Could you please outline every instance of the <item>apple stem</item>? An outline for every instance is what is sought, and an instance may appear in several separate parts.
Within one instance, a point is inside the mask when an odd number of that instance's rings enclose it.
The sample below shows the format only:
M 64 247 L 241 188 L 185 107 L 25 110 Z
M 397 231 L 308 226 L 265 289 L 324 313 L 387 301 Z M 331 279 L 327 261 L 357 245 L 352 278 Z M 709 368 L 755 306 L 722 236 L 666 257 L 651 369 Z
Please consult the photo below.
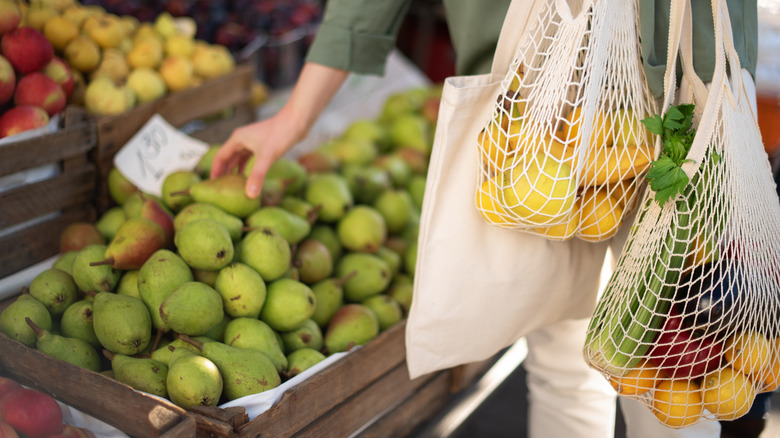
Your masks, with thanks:
M 100 261 L 90 263 L 90 266 L 111 265 L 113 265 L 115 261 L 113 257 L 109 257 L 105 259 Z

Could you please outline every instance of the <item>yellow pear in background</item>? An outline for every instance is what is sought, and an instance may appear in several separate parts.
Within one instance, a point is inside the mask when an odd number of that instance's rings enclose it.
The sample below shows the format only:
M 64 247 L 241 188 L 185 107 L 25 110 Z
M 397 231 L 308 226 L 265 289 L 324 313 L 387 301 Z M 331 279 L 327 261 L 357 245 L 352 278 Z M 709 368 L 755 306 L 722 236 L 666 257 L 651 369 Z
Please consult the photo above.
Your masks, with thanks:
M 123 53 L 117 49 L 107 49 L 102 52 L 102 59 L 98 67 L 91 74 L 91 78 L 95 78 L 101 76 L 107 76 L 117 83 L 124 82 L 128 75 L 129 75 L 130 69 Z
M 210 79 L 222 76 L 232 71 L 235 65 L 235 61 L 226 47 L 217 45 L 213 45 L 201 51 L 196 51 L 193 57 L 193 63 L 196 74 L 206 79 Z
M 118 17 L 111 15 L 105 15 L 96 19 L 94 25 L 89 28 L 87 32 L 90 38 L 94 40 L 102 49 L 116 48 L 126 36 L 125 29 Z
M 175 20 L 171 14 L 167 12 L 161 12 L 156 18 L 154 22 L 154 27 L 157 32 L 164 38 L 168 38 L 172 36 L 177 34 L 177 29 Z
M 135 17 L 130 15 L 123 15 L 118 18 L 123 27 L 126 35 L 133 35 L 136 31 L 140 24 L 139 20 Z
M 191 87 L 193 82 L 194 69 L 192 63 L 189 58 L 178 56 L 168 56 L 163 62 L 159 69 L 159 72 L 163 78 L 169 90 L 172 92 L 180 91 Z
M 51 43 L 55 50 L 62 51 L 71 40 L 79 34 L 79 27 L 72 21 L 62 16 L 55 16 L 50 19 L 44 24 L 43 33 Z
M 62 13 L 62 17 L 67 19 L 76 25 L 80 30 L 85 20 L 93 13 L 90 9 L 85 8 L 80 5 L 73 5 L 66 8 Z
M 137 98 L 137 103 L 147 103 L 158 99 L 164 96 L 167 92 L 167 88 L 163 77 L 155 70 L 150 68 L 140 67 L 131 71 L 126 82 L 128 88 L 133 91 Z
M 192 56 L 195 50 L 195 41 L 190 37 L 182 35 L 175 35 L 166 39 L 164 47 L 165 54 L 168 56 L 179 56 L 188 58 Z
M 163 51 L 162 44 L 154 38 L 145 38 L 141 39 L 136 39 L 133 46 L 127 54 L 127 60 L 131 68 L 141 68 L 139 67 L 156 68 L 160 64 L 163 58 Z
M 22 22 L 20 25 L 31 27 L 42 32 L 45 24 L 49 20 L 59 15 L 59 13 L 54 9 L 48 6 L 42 4 L 34 3 L 29 6 L 24 14 Z
M 99 77 L 90 82 L 85 91 L 84 102 L 88 113 L 94 115 L 115 115 L 120 114 L 132 108 L 135 103 L 135 97 L 132 91 L 122 85 L 118 85 L 107 77 Z
M 89 38 L 80 34 L 74 38 L 68 43 L 63 52 L 64 58 L 73 69 L 86 73 L 91 71 L 99 65 L 101 58 L 101 51 L 97 44 Z
M 29 3 L 40 4 L 51 8 L 60 13 L 66 9 L 76 4 L 76 0 L 34 0 Z

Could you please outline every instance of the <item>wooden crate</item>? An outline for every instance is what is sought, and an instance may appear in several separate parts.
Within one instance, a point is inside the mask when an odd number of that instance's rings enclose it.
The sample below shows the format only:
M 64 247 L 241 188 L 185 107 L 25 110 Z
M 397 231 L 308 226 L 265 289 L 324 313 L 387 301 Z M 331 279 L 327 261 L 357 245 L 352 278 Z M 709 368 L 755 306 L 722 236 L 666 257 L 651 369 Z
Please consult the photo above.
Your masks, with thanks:
M 0 177 L 15 176 L 43 166 L 53 167 L 53 171 L 46 178 L 33 182 L 21 184 L 0 193 L 0 246 L 3 250 L 0 254 L 0 279 L 49 258 L 59 253 L 59 235 L 66 226 L 72 222 L 82 220 L 90 221 L 95 220 L 95 192 L 96 166 L 88 158 L 97 146 L 97 140 L 94 124 L 86 119 L 83 111 L 76 108 L 68 108 L 63 115 L 60 129 L 52 133 L 33 138 L 0 145 Z
M 96 119 L 97 140 L 98 144 L 92 154 L 92 159 L 96 164 L 99 172 L 98 187 L 98 209 L 103 212 L 111 203 L 105 182 L 108 172 L 113 166 L 113 157 L 151 117 L 157 113 L 174 126 L 180 128 L 193 122 L 202 123 L 202 128 L 188 134 L 208 142 L 219 142 L 225 140 L 232 130 L 236 127 L 254 120 L 255 111 L 251 104 L 251 87 L 255 74 L 254 65 L 240 62 L 230 74 L 207 81 L 198 87 L 171 94 L 159 100 L 138 106 L 123 114 L 112 116 L 103 116 Z

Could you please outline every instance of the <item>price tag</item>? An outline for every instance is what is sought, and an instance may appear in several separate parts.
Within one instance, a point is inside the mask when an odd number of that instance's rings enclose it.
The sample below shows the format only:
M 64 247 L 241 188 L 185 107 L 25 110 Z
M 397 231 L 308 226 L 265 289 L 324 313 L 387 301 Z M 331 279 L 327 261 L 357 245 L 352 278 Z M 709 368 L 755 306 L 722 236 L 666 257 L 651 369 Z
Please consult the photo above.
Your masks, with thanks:
M 114 157 L 114 165 L 137 187 L 144 192 L 158 196 L 162 196 L 162 184 L 165 178 L 174 171 L 193 169 L 203 155 L 208 149 L 208 144 L 186 135 L 174 127 L 158 114 L 155 114 L 122 148 Z

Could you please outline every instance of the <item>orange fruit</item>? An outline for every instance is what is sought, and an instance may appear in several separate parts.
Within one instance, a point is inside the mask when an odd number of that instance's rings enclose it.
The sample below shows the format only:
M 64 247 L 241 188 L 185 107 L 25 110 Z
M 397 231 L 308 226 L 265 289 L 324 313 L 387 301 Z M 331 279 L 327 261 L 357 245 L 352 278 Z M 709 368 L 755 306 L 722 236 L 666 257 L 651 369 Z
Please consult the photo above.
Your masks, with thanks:
M 660 422 L 671 428 L 681 428 L 693 424 L 699 420 L 703 412 L 701 388 L 697 383 L 687 380 L 676 380 L 666 379 L 659 382 L 654 391 L 652 403 L 653 413 Z
M 632 369 L 624 376 L 611 376 L 609 380 L 611 384 L 618 394 L 631 396 L 632 395 L 641 395 L 654 388 L 662 376 L 660 370 L 647 366 L 643 360 L 636 367 Z
M 705 376 L 702 390 L 703 394 L 702 399 L 705 408 L 721 420 L 733 420 L 746 414 L 752 405 L 756 394 L 755 386 L 746 375 L 730 367 L 726 367 L 721 370 L 715 371 Z
M 776 348 L 771 355 L 771 364 L 767 369 L 766 377 L 763 380 L 763 388 L 760 388 L 760 392 L 771 392 L 777 389 L 780 385 L 780 338 L 776 338 L 774 342 Z
M 761 372 L 766 368 L 771 366 L 770 361 L 770 353 L 772 349 L 772 344 L 769 339 L 757 332 L 753 331 L 744 331 L 737 333 L 728 339 L 724 346 L 724 356 L 734 369 L 749 375 L 756 375 Z

